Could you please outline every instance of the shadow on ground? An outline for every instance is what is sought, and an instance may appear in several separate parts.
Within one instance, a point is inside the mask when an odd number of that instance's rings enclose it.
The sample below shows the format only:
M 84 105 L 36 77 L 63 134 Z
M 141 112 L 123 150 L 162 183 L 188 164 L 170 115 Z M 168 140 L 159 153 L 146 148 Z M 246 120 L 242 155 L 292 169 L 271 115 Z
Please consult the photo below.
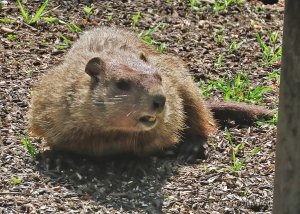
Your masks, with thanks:
M 44 176 L 49 177 L 53 185 L 65 187 L 73 193 L 64 195 L 64 197 L 78 197 L 82 200 L 92 200 L 98 205 L 108 208 L 112 208 L 117 210 L 130 211 L 138 211 L 143 210 L 149 213 L 160 213 L 162 208 L 163 196 L 162 191 L 162 187 L 170 177 L 176 175 L 178 170 L 178 163 L 174 157 L 163 158 L 154 156 L 145 158 L 141 158 L 130 156 L 118 156 L 107 158 L 92 158 L 58 152 L 49 150 L 38 155 L 38 159 L 37 170 Z

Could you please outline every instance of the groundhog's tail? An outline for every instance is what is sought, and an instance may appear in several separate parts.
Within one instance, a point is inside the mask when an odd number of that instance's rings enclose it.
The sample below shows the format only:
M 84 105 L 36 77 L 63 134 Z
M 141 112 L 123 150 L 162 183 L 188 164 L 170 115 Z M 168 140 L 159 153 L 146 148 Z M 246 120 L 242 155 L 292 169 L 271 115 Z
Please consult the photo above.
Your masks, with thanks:
M 219 121 L 220 125 L 224 126 L 228 124 L 232 121 L 234 121 L 236 125 L 237 124 L 244 125 L 251 125 L 251 124 L 259 119 L 266 119 L 264 120 L 271 119 L 274 115 L 275 113 L 261 106 L 251 105 L 243 103 L 224 102 L 208 101 L 208 105 L 214 115 L 214 118 Z

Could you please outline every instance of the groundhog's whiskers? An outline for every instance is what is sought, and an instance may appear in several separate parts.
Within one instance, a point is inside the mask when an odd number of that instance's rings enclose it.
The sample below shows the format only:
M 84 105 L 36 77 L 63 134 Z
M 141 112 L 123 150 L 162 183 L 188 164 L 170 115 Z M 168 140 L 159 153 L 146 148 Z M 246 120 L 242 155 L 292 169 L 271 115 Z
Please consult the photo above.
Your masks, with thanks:
M 125 116 L 128 117 L 132 114 L 136 113 L 138 111 L 132 111 L 130 112 Z
M 94 101 L 95 104 L 100 105 L 100 104 L 103 105 L 113 105 L 119 103 L 117 102 L 113 102 L 99 101 Z
M 121 98 L 110 98 L 107 100 L 114 101 L 121 101 L 123 99 Z
M 109 101 L 123 101 L 123 98 L 129 95 L 116 95 L 116 96 L 108 98 Z
M 127 95 L 115 95 L 114 98 L 123 98 L 129 96 Z
M 130 112 L 125 116 L 128 117 L 132 114 L 132 111 Z

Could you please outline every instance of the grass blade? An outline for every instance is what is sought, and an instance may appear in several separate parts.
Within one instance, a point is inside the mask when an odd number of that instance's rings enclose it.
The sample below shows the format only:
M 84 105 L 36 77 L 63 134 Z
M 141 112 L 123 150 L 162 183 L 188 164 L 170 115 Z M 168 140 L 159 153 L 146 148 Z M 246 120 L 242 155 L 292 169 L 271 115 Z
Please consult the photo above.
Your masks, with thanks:
M 35 159 L 37 153 L 37 149 L 36 148 L 31 142 L 27 136 L 25 136 L 25 137 L 21 139 L 21 141 L 23 145 L 25 148 L 25 149 L 30 155 L 32 159 Z
M 41 16 L 44 16 L 49 13 L 59 8 L 61 5 L 58 5 L 58 6 L 47 11 L 45 11 L 44 14 L 43 12 Z
M 63 35 L 60 35 L 60 39 L 61 37 L 65 43 L 69 46 L 72 46 L 72 42 L 67 38 Z
M 43 21 L 44 20 L 51 23 L 58 23 L 59 21 L 57 18 L 53 17 L 43 17 Z
M 138 22 L 141 16 L 141 12 L 139 10 L 133 17 L 132 28 L 135 29 L 136 29 L 136 25 Z
M 24 19 L 26 23 L 29 23 L 29 17 L 28 12 L 26 12 L 20 0 L 17 0 L 18 5 L 22 14 L 23 18 Z
M 77 30 L 79 32 L 83 32 L 83 31 L 78 25 L 74 24 L 72 24 L 73 29 Z
M 50 0 L 46 0 L 43 4 L 39 9 L 35 15 L 30 21 L 30 24 L 36 23 L 40 18 L 41 14 L 42 14 L 48 4 Z

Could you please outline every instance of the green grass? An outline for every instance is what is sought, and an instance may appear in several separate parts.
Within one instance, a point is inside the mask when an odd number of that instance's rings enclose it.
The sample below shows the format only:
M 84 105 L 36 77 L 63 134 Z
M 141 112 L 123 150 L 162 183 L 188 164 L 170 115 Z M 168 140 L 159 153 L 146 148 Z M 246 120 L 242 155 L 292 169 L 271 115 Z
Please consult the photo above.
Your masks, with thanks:
M 156 42 L 155 40 L 150 37 L 153 36 L 154 33 L 157 32 L 157 31 L 160 26 L 161 25 L 158 25 L 152 28 L 149 28 L 149 29 L 145 31 L 141 31 L 139 34 L 139 37 L 143 40 L 149 44 L 155 44 Z
M 14 184 L 17 185 L 21 184 L 22 183 L 22 179 L 16 178 L 14 177 L 10 179 L 9 182 Z
M 276 69 L 270 74 L 269 75 L 267 79 L 269 80 L 274 79 L 275 79 L 278 84 L 280 81 L 280 70 L 282 69 Z
M 238 43 L 234 41 L 229 45 L 228 50 L 229 51 L 227 52 L 232 53 L 238 50 L 241 46 L 241 45 L 243 42 Z
M 227 9 L 228 7 L 233 5 L 236 4 L 239 6 L 243 3 L 244 3 L 245 0 L 215 0 L 211 3 L 213 3 L 213 8 L 216 12 L 220 12 L 219 11 Z
M 54 46 L 57 48 L 55 49 L 62 50 L 72 46 L 73 43 L 65 36 L 61 34 L 59 37 L 60 37 L 60 39 L 66 44 L 61 44 Z
M 161 53 L 165 51 L 166 47 L 167 46 L 163 43 L 159 43 L 159 42 L 152 38 L 153 34 L 158 31 L 158 30 L 162 25 L 161 23 L 156 26 L 145 31 L 141 31 L 139 34 L 139 37 L 147 43 L 151 45 L 155 45 L 157 48 Z
M 43 21 L 44 20 L 50 23 L 58 23 L 59 21 L 59 19 L 54 17 L 43 17 Z
M 217 39 L 216 37 L 217 43 L 218 45 L 222 45 L 224 37 L 224 35 L 217 35 Z
M 65 49 L 72 46 L 72 42 L 65 36 L 64 35 L 60 35 L 60 39 L 64 41 L 63 42 L 66 44 L 62 44 L 56 45 L 56 48 L 60 50 Z
M 274 32 L 269 34 L 269 39 L 271 44 L 267 44 L 267 42 L 263 41 L 261 35 L 258 33 L 256 33 L 256 38 L 258 43 L 259 43 L 263 56 L 262 61 L 265 66 L 269 66 L 281 60 L 282 50 L 281 45 L 278 41 L 278 37 L 279 33 L 278 32 Z
M 245 2 L 245 0 L 236 0 L 237 5 L 239 6 Z
M 66 49 L 67 47 L 68 46 L 64 45 L 60 44 L 62 45 L 56 45 L 55 47 L 60 50 Z
M 223 10 L 225 9 L 229 6 L 234 4 L 235 2 L 235 0 L 214 0 L 213 3 L 214 6 L 213 7 L 216 12 L 220 12 L 218 11 Z
M 152 45 L 156 46 L 157 50 L 162 53 L 163 52 L 165 51 L 166 47 L 167 46 L 163 43 L 161 43 L 152 38 L 153 34 L 154 34 L 160 29 L 164 27 L 164 23 L 160 23 L 154 27 L 150 28 L 149 29 L 140 31 L 136 26 L 141 17 L 141 13 L 139 12 L 138 12 L 133 16 L 132 27 L 134 30 L 142 40 L 151 45 Z
M 189 0 L 189 6 L 191 10 L 193 10 L 195 6 L 196 0 Z
M 200 90 L 202 95 L 206 97 L 210 97 L 211 93 L 211 92 L 213 89 L 213 84 L 208 84 L 207 86 L 203 80 L 200 80 L 199 82 L 199 86 L 201 90 Z
M 72 46 L 72 42 L 66 37 L 64 35 L 60 35 L 60 37 L 68 46 Z
M 261 151 L 261 149 L 260 147 L 256 147 L 251 151 L 249 155 L 242 159 L 237 158 L 237 154 L 245 149 L 245 144 L 243 143 L 237 144 L 236 146 L 234 145 L 232 140 L 231 135 L 228 129 L 226 127 L 226 133 L 227 139 L 230 144 L 231 148 L 231 166 L 227 168 L 230 174 L 231 173 L 236 173 L 242 170 L 248 160 L 260 151 Z
M 112 21 L 113 17 L 114 16 L 110 15 L 108 17 L 107 15 L 107 19 L 110 23 Z
M 269 125 L 277 125 L 278 123 L 278 112 L 274 114 L 274 115 L 271 119 L 267 120 L 259 119 L 261 120 L 256 121 L 256 124 L 260 126 Z
M 133 16 L 132 27 L 136 32 L 137 28 L 136 26 L 141 17 L 141 12 L 139 11 Z
M 21 141 L 25 149 L 30 155 L 32 159 L 35 159 L 37 152 L 37 151 L 36 147 L 35 147 L 27 136 L 26 136 L 22 138 Z
M 27 70 L 27 74 L 28 76 L 32 76 L 33 72 L 33 69 L 31 68 Z
M 158 51 L 161 53 L 163 53 L 166 49 L 166 44 L 164 43 L 162 43 L 158 46 L 157 47 Z
M 172 0 L 166 0 L 164 1 L 168 4 L 170 4 L 174 1 Z
M 216 68 L 220 68 L 222 66 L 223 58 L 224 60 L 224 55 L 222 54 L 221 53 L 218 57 L 216 62 L 215 65 Z
M 243 196 L 246 197 L 249 195 L 249 190 L 246 186 L 243 192 Z
M 68 28 L 72 33 L 77 32 L 83 32 L 83 30 L 77 25 L 73 23 L 70 23 L 62 20 L 55 17 L 43 17 L 43 21 L 44 20 L 50 23 L 56 23 L 64 25 L 68 27 Z
M 77 25 L 73 23 L 69 23 L 65 21 L 59 19 L 55 17 L 45 17 L 45 15 L 50 13 L 50 12 L 55 10 L 61 6 L 58 6 L 47 11 L 45 11 L 46 6 L 47 6 L 50 1 L 51 0 L 45 0 L 41 7 L 38 10 L 33 17 L 29 14 L 29 13 L 24 7 L 21 1 L 22 0 L 17 0 L 18 5 L 22 15 L 24 22 L 30 25 L 33 25 L 41 19 L 50 23 L 57 23 L 62 24 L 67 26 L 68 28 L 72 33 L 77 32 L 83 32 L 83 30 Z M 93 13 L 93 7 L 87 8 L 89 7 L 85 7 L 84 10 L 89 14 Z M 2 20 L 2 22 L 5 22 L 7 20 Z
M 69 23 L 67 22 L 54 17 L 43 17 L 43 21 L 44 20 L 50 23 L 57 23 L 62 24 L 68 27 L 68 28 L 72 33 L 77 32 L 83 32 L 83 30 L 77 25 L 73 23 Z
M 220 27 L 222 28 L 217 28 L 215 29 L 213 34 L 216 42 L 217 42 L 217 45 L 220 46 L 224 44 L 225 43 L 224 38 L 224 28 Z
M 40 20 L 43 15 L 43 13 L 50 0 L 45 0 L 45 1 L 32 18 L 31 15 L 29 13 L 24 7 L 21 1 L 22 0 L 17 0 L 18 5 L 20 10 L 23 17 L 24 22 L 31 25 L 35 24 L 36 22 Z
M 195 10 L 199 9 L 198 4 L 199 6 L 200 2 L 199 0 L 189 0 L 189 6 L 190 10 Z
M 271 42 L 274 44 L 276 44 L 278 41 L 279 36 L 279 32 L 278 31 L 276 32 L 271 32 L 269 33 Z
M 208 81 L 208 83 L 204 83 L 204 81 L 199 81 L 199 86 L 201 90 L 202 95 L 208 98 L 213 91 L 218 91 L 222 92 L 225 101 L 233 100 L 239 102 L 244 102 L 254 104 L 259 104 L 265 93 L 271 90 L 271 87 L 266 87 L 262 85 L 257 85 L 255 88 L 251 86 L 250 79 L 249 81 L 248 75 L 241 71 L 234 77 L 229 77 L 220 79 L 213 81 Z
M 88 16 L 90 16 L 94 14 L 94 5 L 89 6 L 91 7 L 87 6 L 84 6 L 83 11 L 84 9 L 85 14 Z
M 0 23 L 5 24 L 11 24 L 12 22 L 12 20 L 6 18 L 4 19 L 0 19 Z
M 10 34 L 7 35 L 7 39 L 10 41 L 15 41 L 17 39 L 16 35 L 10 33 Z
M 59 23 L 62 24 L 66 25 L 68 28 L 72 33 L 77 32 L 83 32 L 83 30 L 77 25 L 73 23 L 69 23 L 62 20 L 58 20 Z
M 246 74 L 241 71 L 236 75 L 238 76 L 231 78 L 230 77 L 219 79 L 215 81 L 210 81 L 208 86 L 204 93 L 209 94 L 209 92 L 216 89 L 222 92 L 223 94 L 224 100 L 227 101 L 232 100 L 238 102 L 244 102 L 254 104 L 258 104 L 264 96 L 265 93 L 271 90 L 271 88 L 270 87 L 266 87 L 262 85 L 257 85 L 255 88 L 251 86 L 250 81 L 248 77 L 248 74 Z M 204 87 L 203 85 L 202 88 Z

